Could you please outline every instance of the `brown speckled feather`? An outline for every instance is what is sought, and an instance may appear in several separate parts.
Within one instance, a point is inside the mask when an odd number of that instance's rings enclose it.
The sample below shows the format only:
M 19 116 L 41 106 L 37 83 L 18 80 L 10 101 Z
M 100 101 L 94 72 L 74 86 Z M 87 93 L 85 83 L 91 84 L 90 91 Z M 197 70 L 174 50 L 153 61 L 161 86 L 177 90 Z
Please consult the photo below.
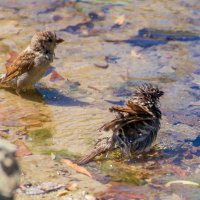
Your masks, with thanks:
M 79 164 L 85 164 L 93 160 L 96 156 L 118 148 L 122 151 L 125 156 L 132 158 L 135 154 L 140 153 L 150 148 L 156 139 L 158 131 L 160 128 L 161 111 L 160 111 L 158 103 L 159 103 L 159 98 L 165 93 L 159 90 L 158 87 L 154 86 L 150 84 L 145 84 L 140 87 L 136 88 L 134 96 L 126 103 L 126 106 L 116 106 L 109 108 L 110 112 L 115 112 L 117 115 L 113 120 L 103 125 L 99 130 L 107 131 L 111 130 L 113 132 L 112 136 L 106 139 L 101 140 L 96 144 L 94 149 L 88 154 L 78 161 Z
M 154 116 L 154 115 L 146 106 L 142 106 L 137 102 L 133 102 L 135 101 L 128 100 L 127 105 L 128 107 L 138 115 L 147 115 Z
M 21 75 L 25 72 L 29 71 L 30 69 L 34 67 L 34 60 L 36 55 L 34 53 L 25 51 L 21 53 L 20 54 L 17 58 L 16 58 L 14 62 L 6 68 L 7 70 L 6 77 L 2 80 L 2 84 L 3 83 L 10 81 L 12 79 Z
M 112 121 L 105 124 L 98 130 L 102 131 L 101 130 L 107 131 L 115 129 L 116 126 L 120 124 L 135 122 L 147 120 L 151 120 L 154 118 L 154 114 L 147 108 L 144 106 L 139 105 L 139 103 L 128 100 L 129 101 L 125 104 L 127 105 L 126 107 L 118 106 L 111 107 L 109 110 L 112 112 L 115 112 L 119 114 L 120 116 L 120 117 L 113 120 Z
M 109 109 L 111 112 L 115 112 L 129 114 L 137 116 L 146 116 L 150 117 L 149 116 L 153 117 L 154 115 L 149 109 L 144 106 L 142 106 L 135 102 L 128 101 L 127 103 L 127 107 L 117 106 L 115 106 Z

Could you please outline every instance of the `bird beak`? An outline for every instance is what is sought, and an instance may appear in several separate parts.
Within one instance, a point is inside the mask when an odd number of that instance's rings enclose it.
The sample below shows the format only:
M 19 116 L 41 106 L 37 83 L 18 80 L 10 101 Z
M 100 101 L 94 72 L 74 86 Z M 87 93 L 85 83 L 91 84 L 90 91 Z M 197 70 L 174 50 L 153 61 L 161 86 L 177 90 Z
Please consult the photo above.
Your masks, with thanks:
M 57 44 L 62 43 L 64 40 L 61 38 L 57 38 L 56 41 Z

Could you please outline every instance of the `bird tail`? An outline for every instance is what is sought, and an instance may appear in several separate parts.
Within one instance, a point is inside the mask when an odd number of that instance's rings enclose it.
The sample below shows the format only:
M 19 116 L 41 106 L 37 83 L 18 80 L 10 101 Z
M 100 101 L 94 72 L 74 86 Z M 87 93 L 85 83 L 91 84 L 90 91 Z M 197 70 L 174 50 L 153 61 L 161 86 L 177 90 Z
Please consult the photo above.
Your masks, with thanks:
M 105 141 L 101 142 L 103 141 L 98 142 L 95 149 L 93 150 L 88 154 L 82 158 L 76 163 L 80 165 L 86 164 L 92 161 L 95 157 L 100 155 L 104 153 L 113 149 L 114 149 L 113 146 L 114 146 L 110 139 L 111 138 L 105 138 L 107 139 L 106 143 Z
M 12 87 L 11 86 L 6 80 L 5 82 L 6 74 L 0 74 L 0 89 L 4 89 Z
M 0 74 L 0 86 L 4 86 L 4 82 L 6 75 L 7 74 Z

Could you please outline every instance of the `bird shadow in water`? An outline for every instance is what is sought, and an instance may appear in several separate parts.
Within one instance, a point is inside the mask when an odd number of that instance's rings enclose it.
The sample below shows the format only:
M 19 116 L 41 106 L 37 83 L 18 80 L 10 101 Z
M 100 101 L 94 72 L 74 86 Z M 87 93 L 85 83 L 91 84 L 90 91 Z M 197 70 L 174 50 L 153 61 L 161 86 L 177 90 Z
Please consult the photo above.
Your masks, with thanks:
M 145 152 L 133 157 L 133 158 L 125 162 L 128 164 L 141 163 L 145 163 L 149 161 L 155 161 L 160 162 L 163 164 L 175 164 L 173 165 L 181 166 L 183 161 L 186 160 L 191 160 L 192 163 L 192 159 L 197 156 L 199 157 L 200 155 L 200 135 L 198 135 L 194 140 L 186 139 L 179 144 L 176 145 L 172 148 L 168 148 L 160 149 L 157 145 L 148 152 L 149 153 Z
M 56 89 L 54 88 L 39 88 L 39 87 L 33 90 L 29 90 L 25 92 L 22 92 L 20 93 L 21 97 L 30 101 L 44 103 L 46 103 L 50 105 L 61 106 L 87 106 L 91 104 L 74 98 L 68 97 L 63 94 Z M 15 91 L 16 90 L 14 90 L 10 88 L 4 88 L 4 90 L 8 91 L 13 94 L 17 95 Z
M 172 148 L 167 148 L 158 150 L 159 152 L 159 156 L 155 159 L 160 160 L 164 159 L 166 163 L 168 162 L 181 166 L 183 161 L 186 160 L 191 160 L 195 157 L 198 156 L 199 158 L 200 154 L 200 135 L 198 135 L 194 140 L 186 139 L 179 144 L 176 145 Z
M 74 98 L 68 97 L 63 94 L 56 89 L 39 88 L 37 88 L 44 101 L 51 105 L 62 106 L 87 106 L 91 104 Z

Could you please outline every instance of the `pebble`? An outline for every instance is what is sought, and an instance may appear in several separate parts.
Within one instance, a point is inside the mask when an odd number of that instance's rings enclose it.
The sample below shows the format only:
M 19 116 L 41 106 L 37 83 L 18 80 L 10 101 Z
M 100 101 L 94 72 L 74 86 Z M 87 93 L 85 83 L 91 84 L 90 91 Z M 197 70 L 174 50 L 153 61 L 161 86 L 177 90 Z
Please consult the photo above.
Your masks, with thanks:
M 96 200 L 96 198 L 94 196 L 90 195 L 85 195 L 85 199 L 88 200 Z

